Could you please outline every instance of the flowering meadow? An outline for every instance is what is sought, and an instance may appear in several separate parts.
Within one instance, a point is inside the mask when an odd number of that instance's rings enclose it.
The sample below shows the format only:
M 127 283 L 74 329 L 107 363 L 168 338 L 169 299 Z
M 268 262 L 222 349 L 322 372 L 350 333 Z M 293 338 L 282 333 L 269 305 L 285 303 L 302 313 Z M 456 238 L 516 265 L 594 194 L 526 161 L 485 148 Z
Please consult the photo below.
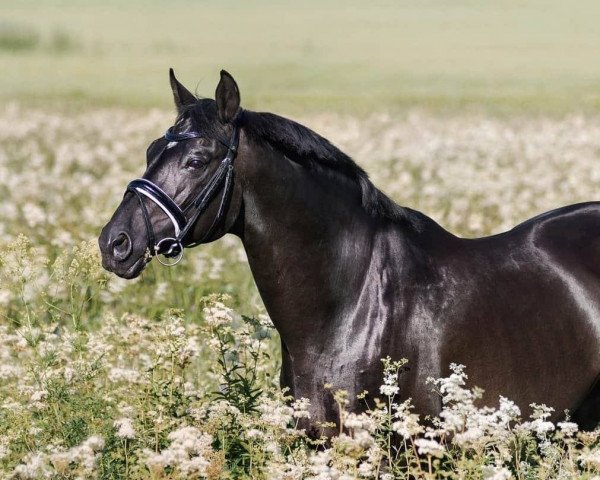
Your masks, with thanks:
M 189 251 L 181 264 L 170 270 L 152 262 L 140 278 L 128 282 L 101 270 L 96 238 L 122 197 L 127 182 L 143 173 L 147 145 L 173 122 L 172 112 L 115 108 L 73 111 L 33 108 L 10 103 L 0 109 L 0 478 L 31 479 L 188 479 L 393 479 L 397 478 L 500 479 L 577 478 L 600 479 L 600 431 L 582 432 L 568 418 L 556 424 L 548 420 L 553 410 L 541 402 L 527 419 L 510 399 L 499 397 L 495 406 L 481 407 L 477 401 L 483 392 L 468 381 L 469 365 L 451 365 L 448 378 L 430 379 L 430 387 L 442 397 L 443 410 L 438 418 L 420 418 L 398 390 L 398 378 L 407 366 L 403 359 L 385 359 L 378 402 L 366 404 L 364 414 L 347 413 L 348 394 L 323 386 L 337 401 L 339 437 L 311 439 L 295 426 L 309 415 L 307 399 L 292 399 L 278 388 L 280 344 L 254 286 L 240 241 L 231 236 Z M 473 237 L 501 232 L 538 213 L 570 203 L 597 199 L 600 182 L 600 117 L 587 115 L 494 117 L 476 113 L 431 114 L 417 109 L 394 114 L 371 114 L 363 118 L 330 113 L 296 119 L 333 141 L 368 171 L 375 184 L 401 204 L 424 212 L 456 234 Z

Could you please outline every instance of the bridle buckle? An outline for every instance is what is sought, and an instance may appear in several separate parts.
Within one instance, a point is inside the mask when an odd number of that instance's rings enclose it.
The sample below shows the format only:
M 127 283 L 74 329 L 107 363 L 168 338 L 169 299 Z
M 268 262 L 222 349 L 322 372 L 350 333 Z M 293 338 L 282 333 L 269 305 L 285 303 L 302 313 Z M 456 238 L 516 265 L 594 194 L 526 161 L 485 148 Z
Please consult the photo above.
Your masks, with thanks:
M 154 247 L 154 255 L 161 264 L 167 266 L 173 266 L 179 263 L 183 257 L 184 252 L 184 248 L 180 240 L 172 237 L 167 237 L 160 240 Z M 161 253 L 162 245 L 168 243 L 166 242 L 171 242 L 168 246 L 168 250 Z M 160 255 L 162 255 L 166 258 L 175 260 L 170 261 L 166 261 L 161 259 Z

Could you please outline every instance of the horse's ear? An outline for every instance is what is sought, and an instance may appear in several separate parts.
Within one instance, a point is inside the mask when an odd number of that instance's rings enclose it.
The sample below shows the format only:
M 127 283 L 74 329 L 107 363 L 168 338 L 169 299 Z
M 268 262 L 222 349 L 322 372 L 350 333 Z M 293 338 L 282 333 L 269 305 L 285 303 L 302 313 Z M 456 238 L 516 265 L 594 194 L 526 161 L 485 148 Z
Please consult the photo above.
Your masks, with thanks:
M 240 110 L 240 95 L 238 87 L 232 76 L 224 70 L 221 70 L 219 83 L 216 89 L 215 97 L 217 106 L 218 119 L 223 123 L 228 123 L 234 119 Z
M 197 100 L 195 96 L 184 87 L 176 78 L 174 72 L 171 67 L 169 70 L 170 83 L 174 98 L 174 100 L 177 110 L 180 112 L 184 106 L 195 104 Z

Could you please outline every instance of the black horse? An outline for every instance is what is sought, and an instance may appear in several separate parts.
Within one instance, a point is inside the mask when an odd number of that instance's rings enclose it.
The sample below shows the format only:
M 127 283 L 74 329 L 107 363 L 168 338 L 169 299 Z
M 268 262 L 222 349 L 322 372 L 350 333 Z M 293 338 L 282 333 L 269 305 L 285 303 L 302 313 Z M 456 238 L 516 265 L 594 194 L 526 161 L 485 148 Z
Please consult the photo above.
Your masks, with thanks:
M 153 255 L 162 254 L 179 259 L 184 247 L 215 240 L 230 232 L 242 239 L 259 293 L 281 337 L 283 356 L 281 382 L 296 396 L 311 399 L 313 421 L 333 421 L 337 416 L 331 396 L 322 386 L 327 382 L 349 391 L 350 399 L 363 390 L 376 394 L 381 380 L 381 357 L 407 358 L 411 369 L 400 377 L 400 393 L 411 398 L 421 414 L 437 414 L 441 409 L 440 399 L 426 383 L 426 378 L 447 375 L 450 362 L 466 364 L 472 383 L 485 389 L 483 403 L 494 404 L 500 394 L 515 400 L 526 413 L 533 402 L 554 406 L 557 419 L 566 408 L 585 429 L 595 426 L 600 416 L 600 237 L 600 203 L 586 203 L 564 207 L 528 220 L 503 234 L 477 239 L 463 239 L 452 235 L 422 213 L 395 204 L 371 183 L 363 170 L 328 141 L 302 125 L 273 114 L 241 110 L 239 90 L 232 76 L 222 70 L 215 100 L 196 98 L 177 81 L 171 70 L 170 79 L 178 114 L 175 125 L 149 146 L 144 177 L 131 183 L 121 204 L 99 238 L 104 267 L 124 278 L 136 278 Z M 357 401 L 350 408 L 361 409 Z

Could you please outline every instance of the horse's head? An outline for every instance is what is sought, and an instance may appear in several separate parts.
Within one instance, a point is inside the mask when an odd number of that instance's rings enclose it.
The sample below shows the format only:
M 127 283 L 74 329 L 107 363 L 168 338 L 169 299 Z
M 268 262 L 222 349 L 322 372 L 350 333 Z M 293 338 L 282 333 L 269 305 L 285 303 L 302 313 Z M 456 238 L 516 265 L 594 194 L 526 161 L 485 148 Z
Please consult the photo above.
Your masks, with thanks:
M 233 167 L 237 152 L 241 114 L 239 91 L 234 79 L 224 70 L 217 88 L 215 101 L 208 99 L 199 100 L 178 82 L 171 69 L 170 79 L 178 115 L 175 123 L 164 136 L 151 143 L 147 151 L 147 167 L 142 177 L 128 184 L 123 200 L 100 235 L 99 242 L 104 267 L 124 278 L 133 278 L 139 275 L 152 256 L 163 255 L 175 263 L 182 257 L 184 247 L 215 240 L 233 228 L 240 211 L 242 193 L 233 178 Z

